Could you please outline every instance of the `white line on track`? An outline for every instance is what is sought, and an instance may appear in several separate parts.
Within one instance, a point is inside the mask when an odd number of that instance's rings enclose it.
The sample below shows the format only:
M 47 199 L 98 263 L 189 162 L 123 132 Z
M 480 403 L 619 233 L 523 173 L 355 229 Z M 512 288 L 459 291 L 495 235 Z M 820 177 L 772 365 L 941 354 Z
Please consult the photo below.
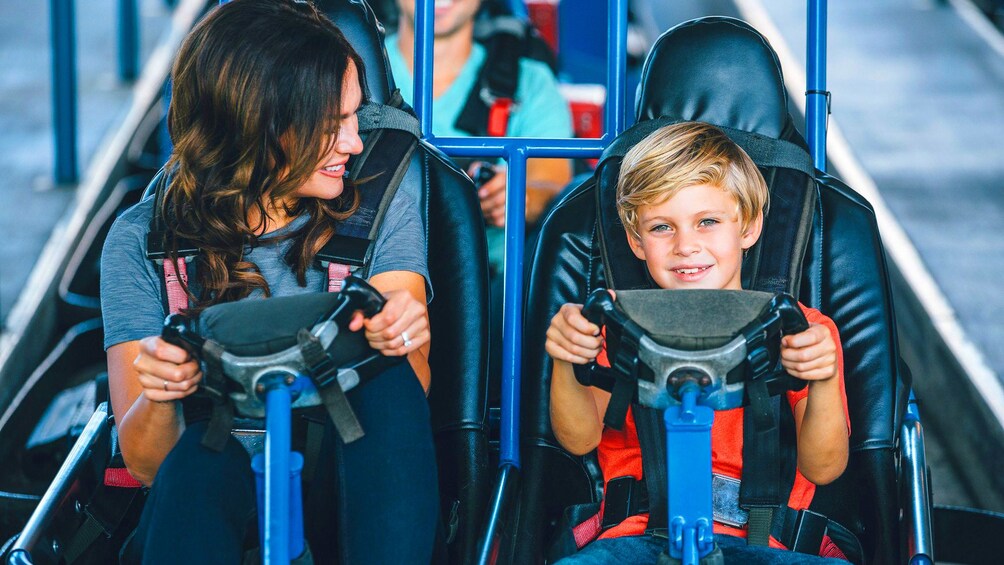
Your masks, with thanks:
M 882 198 L 874 181 L 857 159 L 833 116 L 829 117 L 827 135 L 827 156 L 840 173 L 845 182 L 869 201 L 874 209 L 884 246 L 890 258 L 894 261 L 930 318 L 933 325 L 1003 428 L 1004 426 L 1004 387 L 995 371 L 991 368 L 978 348 L 966 334 L 959 321 L 957 315 L 925 266 L 917 250 Z M 804 58 L 795 56 L 759 0 L 733 0 L 744 19 L 768 38 L 779 57 L 789 94 L 804 116 L 805 110 L 805 73 L 802 63 Z M 1004 37 L 991 26 L 997 40 L 988 40 L 1004 57 Z M 975 10 L 967 0 L 950 0 L 962 14 L 965 10 L 959 6 L 968 4 L 970 10 Z M 977 12 L 984 25 L 990 24 Z M 977 27 L 967 19 L 971 26 Z

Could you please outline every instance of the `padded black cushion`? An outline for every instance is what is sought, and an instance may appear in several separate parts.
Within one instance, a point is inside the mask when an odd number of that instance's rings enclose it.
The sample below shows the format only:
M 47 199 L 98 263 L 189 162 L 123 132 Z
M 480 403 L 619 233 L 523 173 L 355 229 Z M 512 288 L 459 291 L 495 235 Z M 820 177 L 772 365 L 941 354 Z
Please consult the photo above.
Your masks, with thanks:
M 800 285 L 799 300 L 831 317 L 839 328 L 844 352 L 846 385 L 852 426 L 850 465 L 844 476 L 831 485 L 819 488 L 813 506 L 851 528 L 863 541 L 869 562 L 897 563 L 900 541 L 896 525 L 899 502 L 896 484 L 895 447 L 910 377 L 900 368 L 887 270 L 873 211 L 865 200 L 841 183 L 820 173 L 817 208 L 812 224 Z M 618 174 L 613 166 L 570 193 L 544 221 L 533 261 L 528 290 L 524 351 L 523 417 L 525 481 L 514 562 L 537 561 L 556 507 L 597 499 L 596 486 L 582 489 L 574 496 L 557 486 L 572 482 L 551 468 L 588 470 L 559 448 L 550 431 L 548 398 L 551 363 L 542 347 L 549 320 L 564 302 L 582 302 L 592 289 L 604 286 L 612 274 L 601 266 L 597 223 L 596 194 L 608 193 Z M 666 116 L 741 129 L 791 141 L 804 147 L 804 143 L 791 126 L 779 64 L 767 42 L 747 24 L 728 18 L 712 17 L 681 24 L 658 39 L 646 64 L 637 106 L 639 120 Z M 772 187 L 791 171 L 771 169 L 764 174 Z M 634 288 L 646 284 L 636 277 L 629 277 Z M 783 206 L 785 202 L 774 199 L 771 207 Z
M 780 137 L 788 117 L 787 101 L 777 56 L 764 38 L 743 21 L 726 17 L 707 17 L 680 24 L 660 37 L 654 45 L 644 65 L 636 111 L 637 122 L 667 115 L 731 127 L 776 138 Z
M 389 71 L 389 64 L 384 47 L 384 30 L 371 8 L 366 2 L 358 0 L 316 0 L 314 4 L 334 22 L 363 60 L 365 67 L 365 77 L 368 99 L 375 103 L 386 103 L 395 88 L 393 77 Z

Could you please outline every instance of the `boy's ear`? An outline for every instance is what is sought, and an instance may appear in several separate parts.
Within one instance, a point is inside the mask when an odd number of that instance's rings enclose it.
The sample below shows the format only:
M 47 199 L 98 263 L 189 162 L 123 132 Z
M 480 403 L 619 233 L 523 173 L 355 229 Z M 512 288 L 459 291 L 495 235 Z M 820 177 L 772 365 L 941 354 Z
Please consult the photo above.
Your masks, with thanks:
M 744 250 L 751 248 L 758 240 L 762 232 L 764 217 L 762 210 L 750 223 L 741 237 L 741 248 Z
M 632 251 L 639 260 L 646 261 L 645 253 L 640 241 L 629 229 L 625 229 L 627 240 Z

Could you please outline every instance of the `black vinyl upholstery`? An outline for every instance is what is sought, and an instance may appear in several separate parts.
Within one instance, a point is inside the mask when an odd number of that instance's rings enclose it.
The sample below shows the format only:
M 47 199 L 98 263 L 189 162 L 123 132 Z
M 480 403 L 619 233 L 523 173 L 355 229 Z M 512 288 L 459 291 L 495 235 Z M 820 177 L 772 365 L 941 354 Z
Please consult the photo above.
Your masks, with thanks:
M 799 300 L 833 318 L 841 334 L 845 362 L 845 378 L 852 426 L 850 463 L 844 475 L 833 484 L 818 488 L 813 507 L 853 530 L 861 538 L 869 563 L 898 563 L 900 544 L 896 446 L 909 385 L 908 372 L 900 366 L 887 269 L 874 213 L 866 200 L 835 178 L 817 173 L 818 200 L 797 289 Z M 543 349 L 548 321 L 564 302 L 582 303 L 590 291 L 601 286 L 620 288 L 618 280 L 638 282 L 638 277 L 624 277 L 601 264 L 597 194 L 608 196 L 619 166 L 601 168 L 595 177 L 569 193 L 545 219 L 534 255 L 527 290 L 523 397 L 524 485 L 513 563 L 537 563 L 563 507 L 598 499 L 595 464 L 562 451 L 552 435 L 549 422 L 549 386 L 551 363 Z M 806 145 L 792 126 L 778 59 L 765 39 L 743 21 L 712 16 L 684 23 L 663 35 L 654 46 L 645 64 L 636 110 L 638 121 L 666 116 L 739 129 Z M 636 258 L 614 254 L 620 272 L 645 268 Z M 763 171 L 772 191 L 786 172 L 772 169 Z M 773 200 L 772 210 L 785 202 Z
M 491 477 L 488 470 L 487 379 L 488 333 L 488 273 L 485 234 L 475 190 L 471 180 L 446 157 L 432 146 L 421 142 L 412 159 L 412 165 L 400 188 L 419 194 L 427 238 L 429 270 L 435 297 L 429 306 L 432 341 L 430 357 L 432 384 L 429 397 L 439 470 L 443 517 L 450 543 L 451 563 L 467 563 L 473 554 L 480 524 L 486 512 Z M 383 30 L 367 4 L 358 0 L 321 0 L 318 5 L 339 27 L 364 60 L 369 100 L 386 103 L 394 87 L 384 48 Z

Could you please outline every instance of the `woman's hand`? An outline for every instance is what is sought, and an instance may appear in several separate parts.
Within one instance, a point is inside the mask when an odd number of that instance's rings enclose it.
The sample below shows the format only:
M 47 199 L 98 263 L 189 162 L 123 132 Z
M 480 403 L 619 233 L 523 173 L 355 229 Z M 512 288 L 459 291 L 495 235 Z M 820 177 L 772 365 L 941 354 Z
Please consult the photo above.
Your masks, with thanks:
M 356 312 L 349 324 L 349 329 L 355 332 L 365 327 L 365 336 L 371 347 L 388 356 L 403 356 L 420 348 L 430 342 L 430 334 L 426 303 L 417 300 L 407 289 L 395 289 L 383 293 L 387 301 L 380 313 L 370 318 L 364 318 L 361 312 Z
M 582 305 L 578 304 L 566 303 L 559 310 L 552 319 L 546 334 L 545 349 L 550 356 L 557 361 L 562 361 L 575 364 L 584 364 L 593 360 L 600 352 L 602 344 L 602 338 L 600 334 L 600 328 L 586 319 L 582 314 Z
M 187 351 L 182 348 L 167 342 L 158 336 L 151 336 L 139 341 L 139 353 L 133 361 L 133 367 L 136 371 L 143 395 L 150 401 L 163 403 L 179 400 L 195 392 L 202 377 L 199 363 L 193 359 Z

